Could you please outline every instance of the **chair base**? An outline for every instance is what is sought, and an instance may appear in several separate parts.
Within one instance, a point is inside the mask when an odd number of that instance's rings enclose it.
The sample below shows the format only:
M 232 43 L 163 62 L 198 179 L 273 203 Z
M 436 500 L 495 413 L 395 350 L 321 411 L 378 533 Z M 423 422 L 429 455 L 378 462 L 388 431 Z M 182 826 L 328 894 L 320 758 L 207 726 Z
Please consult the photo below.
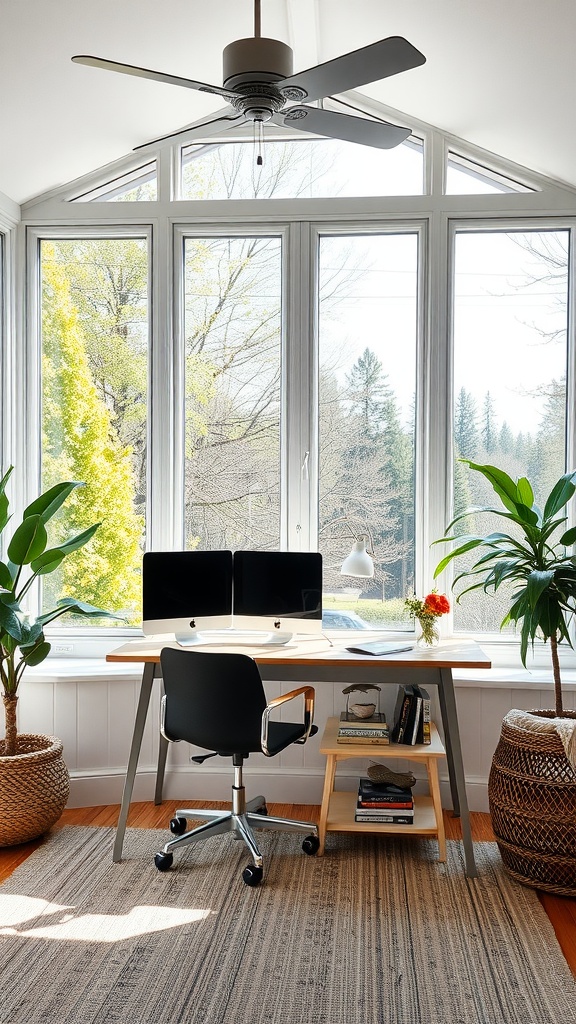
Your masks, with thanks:
M 255 867 L 261 869 L 263 864 L 263 859 L 253 832 L 253 828 L 302 833 L 318 838 L 318 827 L 314 823 L 283 818 L 267 815 L 265 798 L 260 795 L 243 804 L 236 789 L 233 796 L 236 809 L 223 812 L 219 810 L 182 808 L 176 810 L 173 821 L 189 818 L 202 821 L 202 824 L 166 843 L 162 849 L 162 855 L 171 854 L 176 847 L 190 845 L 218 835 L 233 832 L 236 838 L 244 841 L 251 854 Z

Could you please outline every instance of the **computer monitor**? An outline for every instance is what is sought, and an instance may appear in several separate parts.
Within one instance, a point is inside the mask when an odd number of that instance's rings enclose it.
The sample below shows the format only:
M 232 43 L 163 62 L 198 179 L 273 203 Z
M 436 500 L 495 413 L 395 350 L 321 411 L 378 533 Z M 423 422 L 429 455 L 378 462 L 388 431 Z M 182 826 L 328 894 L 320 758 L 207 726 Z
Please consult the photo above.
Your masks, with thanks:
M 232 624 L 232 596 L 233 558 L 231 550 L 147 552 L 143 556 L 142 576 L 143 594 L 143 631 L 145 635 L 173 633 L 178 641 L 185 643 L 200 639 L 198 635 L 200 630 L 228 629 Z
M 309 552 L 237 551 L 234 555 L 234 628 L 248 630 L 270 630 L 271 636 L 284 636 L 288 638 L 295 633 L 303 634 L 320 633 L 322 628 L 322 554 Z

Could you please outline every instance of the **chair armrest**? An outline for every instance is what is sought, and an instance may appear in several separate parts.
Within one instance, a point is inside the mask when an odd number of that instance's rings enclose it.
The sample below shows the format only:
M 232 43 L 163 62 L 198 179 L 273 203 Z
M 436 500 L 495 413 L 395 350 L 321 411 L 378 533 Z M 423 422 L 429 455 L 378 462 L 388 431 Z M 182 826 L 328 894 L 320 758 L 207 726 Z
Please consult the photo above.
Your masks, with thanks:
M 263 753 L 267 756 L 273 756 L 269 753 L 268 746 L 268 728 L 271 711 L 289 701 L 303 695 L 304 697 L 304 717 L 303 724 L 305 728 L 305 732 L 303 736 L 295 742 L 301 743 L 305 743 L 309 737 L 313 723 L 315 691 L 312 686 L 303 686 L 271 700 L 267 705 L 262 715 L 261 746 Z

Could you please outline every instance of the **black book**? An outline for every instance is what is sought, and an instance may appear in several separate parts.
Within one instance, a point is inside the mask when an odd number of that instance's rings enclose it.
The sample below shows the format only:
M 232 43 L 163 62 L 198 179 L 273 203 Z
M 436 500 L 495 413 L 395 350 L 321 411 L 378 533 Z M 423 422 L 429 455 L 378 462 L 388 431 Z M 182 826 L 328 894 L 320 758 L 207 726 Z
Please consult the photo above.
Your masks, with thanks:
M 419 695 L 417 686 L 412 686 L 413 692 L 410 697 L 410 703 L 405 731 L 403 735 L 402 742 L 409 745 L 416 743 L 421 714 L 422 702 L 422 697 Z
M 416 686 L 415 688 L 422 699 L 422 706 L 416 742 L 420 744 L 431 744 L 431 729 L 430 725 L 431 719 L 431 702 L 429 693 L 424 687 Z
M 412 685 L 399 685 L 396 706 L 394 716 L 394 724 L 391 738 L 394 742 L 401 743 L 406 742 L 404 739 L 406 732 L 412 699 L 414 693 L 414 689 Z
M 411 789 L 399 787 L 395 784 L 374 782 L 368 778 L 362 777 L 359 781 L 359 787 L 358 794 L 362 801 L 374 799 L 380 799 L 385 798 L 392 799 L 396 798 L 404 800 L 410 799 L 412 795 Z

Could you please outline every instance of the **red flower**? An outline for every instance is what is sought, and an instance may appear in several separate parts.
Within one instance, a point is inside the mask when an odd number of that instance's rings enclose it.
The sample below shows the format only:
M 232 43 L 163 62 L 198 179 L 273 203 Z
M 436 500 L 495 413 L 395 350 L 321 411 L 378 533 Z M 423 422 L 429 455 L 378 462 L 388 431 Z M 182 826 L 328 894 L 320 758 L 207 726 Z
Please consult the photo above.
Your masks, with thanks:
M 450 605 L 446 596 L 432 592 L 425 597 L 424 604 L 424 610 L 429 613 L 435 615 L 441 615 L 450 612 Z

